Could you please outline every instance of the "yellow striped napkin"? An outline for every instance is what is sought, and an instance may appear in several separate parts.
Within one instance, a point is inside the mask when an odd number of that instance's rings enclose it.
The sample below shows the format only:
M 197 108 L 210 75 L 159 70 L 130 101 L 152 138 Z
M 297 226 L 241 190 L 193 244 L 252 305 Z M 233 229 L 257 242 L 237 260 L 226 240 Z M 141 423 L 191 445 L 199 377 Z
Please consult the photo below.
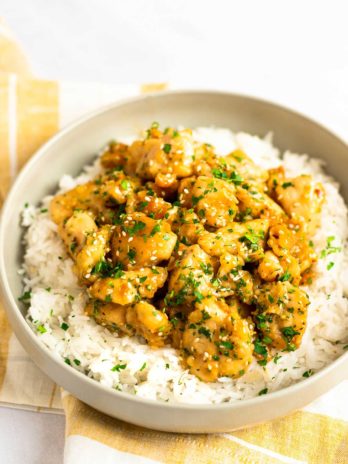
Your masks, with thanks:
M 348 380 L 337 387 L 334 393 L 328 394 L 310 406 L 287 417 L 248 429 L 226 434 L 205 435 L 171 434 L 145 430 L 108 417 L 94 410 L 67 393 L 63 392 L 34 365 L 22 348 L 8 325 L 3 309 L 0 304 L 0 404 L 19 408 L 49 412 L 66 412 L 66 426 L 65 462 L 69 464 L 109 462 L 130 463 L 287 463 L 348 463 L 348 425 L 347 418 L 342 412 L 342 402 L 347 401 Z M 32 78 L 24 56 L 0 19 L 0 206 L 17 172 L 38 147 L 69 121 L 89 110 L 120 98 L 163 89 L 165 84 L 119 87 L 94 84 L 79 84 L 40 80 Z

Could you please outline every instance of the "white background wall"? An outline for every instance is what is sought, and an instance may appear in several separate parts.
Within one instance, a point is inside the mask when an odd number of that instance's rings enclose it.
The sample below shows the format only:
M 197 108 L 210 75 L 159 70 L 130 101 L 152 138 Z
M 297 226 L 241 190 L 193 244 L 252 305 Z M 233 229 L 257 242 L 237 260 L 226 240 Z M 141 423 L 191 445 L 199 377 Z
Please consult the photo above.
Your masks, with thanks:
M 106 82 L 115 84 L 169 81 L 193 87 L 223 88 L 268 98 L 303 111 L 321 121 L 348 139 L 348 2 L 344 0 L 243 0 L 35 0 L 1 0 L 0 12 L 20 40 L 32 64 L 35 76 L 56 79 Z M 59 463 L 62 459 L 64 419 L 58 416 L 37 414 L 0 409 L 0 463 Z

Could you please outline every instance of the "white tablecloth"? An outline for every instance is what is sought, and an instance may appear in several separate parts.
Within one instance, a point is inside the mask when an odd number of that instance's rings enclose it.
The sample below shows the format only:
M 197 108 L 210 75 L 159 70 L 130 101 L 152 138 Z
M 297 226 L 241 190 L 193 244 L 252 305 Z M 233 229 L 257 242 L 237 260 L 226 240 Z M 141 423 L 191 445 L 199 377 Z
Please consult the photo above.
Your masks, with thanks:
M 116 84 L 171 81 L 191 87 L 222 88 L 275 100 L 311 115 L 347 139 L 348 135 L 348 42 L 346 23 L 348 15 L 348 3 L 340 0 L 283 0 L 245 1 L 217 0 L 140 0 L 129 2 L 118 0 L 74 0 L 55 2 L 44 0 L 2 0 L 0 12 L 22 43 L 37 76 L 54 79 L 110 82 Z M 63 462 L 64 417 L 0 408 L 0 463 L 54 464 Z

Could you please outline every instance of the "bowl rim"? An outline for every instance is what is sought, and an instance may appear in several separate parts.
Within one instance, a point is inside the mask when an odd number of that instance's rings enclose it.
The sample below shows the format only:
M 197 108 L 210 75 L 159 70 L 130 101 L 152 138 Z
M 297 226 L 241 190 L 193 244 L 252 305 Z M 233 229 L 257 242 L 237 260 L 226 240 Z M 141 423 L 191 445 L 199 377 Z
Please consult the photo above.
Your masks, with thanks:
M 17 322 L 11 326 L 15 334 L 24 331 L 32 343 L 48 357 L 51 363 L 66 371 L 66 375 L 74 377 L 79 382 L 85 382 L 93 388 L 108 395 L 113 395 L 121 400 L 126 400 L 147 405 L 156 408 L 165 408 L 179 410 L 209 411 L 214 410 L 236 410 L 270 402 L 277 398 L 286 397 L 291 394 L 299 393 L 305 386 L 309 387 L 328 375 L 345 363 L 348 363 L 348 352 L 342 354 L 332 362 L 308 378 L 302 379 L 295 383 L 265 395 L 250 398 L 227 403 L 205 403 L 167 402 L 144 398 L 125 392 L 120 392 L 110 387 L 104 385 L 68 365 L 42 342 L 30 327 L 20 309 L 16 298 L 11 292 L 5 266 L 3 251 L 6 243 L 4 218 L 10 214 L 10 206 L 16 190 L 26 176 L 45 155 L 55 143 L 82 124 L 117 107 L 121 107 L 137 101 L 148 101 L 162 97 L 180 95 L 178 96 L 192 95 L 213 96 L 217 95 L 245 99 L 271 107 L 299 118 L 321 130 L 348 149 L 348 145 L 343 138 L 314 119 L 305 115 L 298 111 L 273 101 L 242 93 L 210 89 L 175 89 L 120 99 L 88 112 L 66 125 L 44 143 L 30 158 L 18 174 L 7 195 L 2 209 L 0 221 L 0 284 L 5 301 L 6 312 L 11 313 Z

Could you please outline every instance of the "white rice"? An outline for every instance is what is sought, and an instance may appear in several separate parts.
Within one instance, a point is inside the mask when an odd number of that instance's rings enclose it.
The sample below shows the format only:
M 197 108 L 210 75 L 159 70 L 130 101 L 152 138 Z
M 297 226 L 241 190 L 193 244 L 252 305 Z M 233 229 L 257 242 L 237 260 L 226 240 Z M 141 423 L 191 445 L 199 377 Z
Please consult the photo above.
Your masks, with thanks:
M 22 271 L 25 290 L 31 290 L 31 302 L 28 312 L 28 322 L 43 343 L 58 357 L 71 364 L 72 368 L 79 370 L 104 385 L 145 398 L 171 402 L 208 403 L 230 402 L 256 396 L 266 387 L 269 393 L 304 379 L 303 374 L 309 371 L 317 372 L 343 353 L 348 333 L 348 278 L 347 228 L 347 208 L 339 192 L 337 183 L 322 171 L 322 161 L 302 155 L 287 152 L 281 157 L 279 152 L 272 144 L 272 139 L 270 135 L 264 139 L 244 133 L 233 133 L 226 129 L 200 128 L 195 131 L 195 139 L 214 145 L 219 155 L 223 156 L 236 148 L 241 148 L 259 165 L 267 169 L 283 163 L 289 177 L 309 172 L 316 180 L 323 183 L 326 193 L 326 200 L 322 214 L 322 224 L 313 240 L 317 251 L 325 249 L 328 237 L 335 236 L 331 246 L 341 247 L 344 251 L 331 254 L 319 260 L 316 266 L 316 277 L 312 284 L 304 289 L 309 293 L 311 303 L 308 312 L 308 325 L 300 348 L 294 352 L 282 353 L 276 365 L 272 360 L 263 368 L 254 361 L 248 372 L 237 380 L 222 378 L 214 383 L 204 383 L 181 367 L 177 352 L 169 346 L 161 349 L 152 349 L 139 338 L 120 337 L 101 326 L 84 314 L 84 306 L 87 299 L 86 290 L 78 286 L 77 280 L 72 271 L 72 264 L 57 233 L 57 227 L 50 219 L 46 209 L 52 197 L 45 198 L 39 208 L 28 205 L 23 212 L 23 226 L 27 228 L 25 236 L 26 249 Z M 60 182 L 60 191 L 67 190 L 94 177 L 100 170 L 98 159 L 94 165 L 87 167 L 77 179 L 65 174 Z M 119 372 L 111 369 L 117 365 L 127 366 Z M 61 328 L 62 323 L 69 325 L 67 331 Z

